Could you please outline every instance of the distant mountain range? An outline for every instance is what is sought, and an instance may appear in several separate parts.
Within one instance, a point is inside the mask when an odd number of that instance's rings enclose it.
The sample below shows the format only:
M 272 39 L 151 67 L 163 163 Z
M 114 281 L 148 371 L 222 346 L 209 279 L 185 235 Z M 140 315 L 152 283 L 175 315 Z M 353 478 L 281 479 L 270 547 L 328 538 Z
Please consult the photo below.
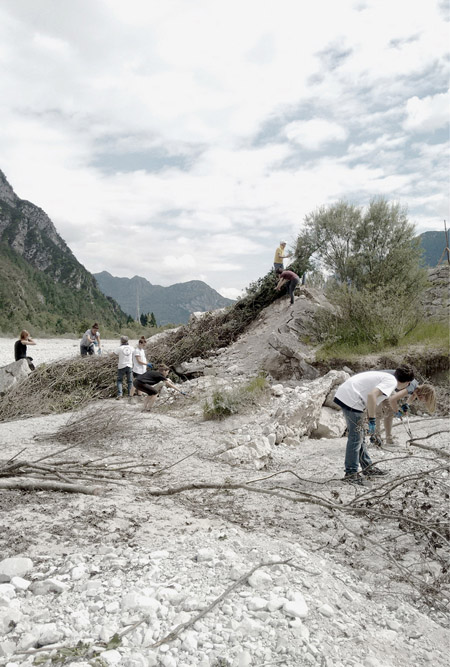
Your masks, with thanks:
M 48 333 L 78 332 L 97 320 L 104 326 L 118 331 L 128 318 L 115 301 L 105 296 L 99 288 L 93 276 L 78 261 L 56 230 L 53 223 L 43 210 L 28 201 L 20 199 L 14 192 L 4 174 L 0 170 L 0 331 L 17 335 L 22 328 Z
M 115 277 L 105 271 L 93 275 L 104 294 L 111 297 L 118 302 L 124 312 L 136 319 L 138 314 L 154 313 L 158 326 L 186 323 L 193 312 L 214 310 L 233 304 L 232 300 L 223 297 L 216 291 L 203 282 L 197 280 L 176 284 L 166 287 L 152 284 L 143 277 L 123 278 Z
M 423 256 L 424 262 L 427 266 L 432 267 L 436 266 L 441 258 L 446 246 L 445 231 L 429 231 L 421 234 L 418 237 L 424 250 L 424 254 Z

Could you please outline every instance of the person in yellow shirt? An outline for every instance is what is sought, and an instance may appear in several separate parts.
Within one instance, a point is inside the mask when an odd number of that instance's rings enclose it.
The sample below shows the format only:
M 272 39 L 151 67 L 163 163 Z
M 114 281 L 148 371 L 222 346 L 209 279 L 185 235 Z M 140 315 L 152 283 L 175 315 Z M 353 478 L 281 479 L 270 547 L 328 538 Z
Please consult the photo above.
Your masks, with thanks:
M 284 268 L 283 259 L 291 257 L 291 254 L 284 254 L 286 243 L 285 241 L 280 241 L 280 246 L 275 250 L 274 264 L 274 268 L 275 274 L 279 268 L 282 272 Z

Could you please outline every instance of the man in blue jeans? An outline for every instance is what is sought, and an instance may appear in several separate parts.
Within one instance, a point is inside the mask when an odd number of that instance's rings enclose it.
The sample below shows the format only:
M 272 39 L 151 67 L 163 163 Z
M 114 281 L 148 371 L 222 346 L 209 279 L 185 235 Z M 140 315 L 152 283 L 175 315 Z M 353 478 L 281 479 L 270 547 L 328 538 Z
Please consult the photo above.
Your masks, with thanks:
M 343 383 L 338 389 L 334 398 L 334 402 L 341 407 L 346 421 L 348 432 L 345 461 L 345 475 L 344 480 L 357 485 L 363 485 L 363 479 L 358 473 L 358 466 L 361 465 L 362 474 L 368 476 L 381 476 L 387 474 L 387 472 L 373 466 L 365 443 L 364 422 L 364 412 L 367 408 L 367 413 L 369 425 L 369 434 L 375 434 L 376 424 L 376 406 L 387 399 L 394 405 L 397 399 L 392 395 L 395 389 L 402 390 L 414 379 L 414 374 L 411 368 L 407 366 L 399 366 L 392 375 L 385 371 L 369 371 L 356 374 Z

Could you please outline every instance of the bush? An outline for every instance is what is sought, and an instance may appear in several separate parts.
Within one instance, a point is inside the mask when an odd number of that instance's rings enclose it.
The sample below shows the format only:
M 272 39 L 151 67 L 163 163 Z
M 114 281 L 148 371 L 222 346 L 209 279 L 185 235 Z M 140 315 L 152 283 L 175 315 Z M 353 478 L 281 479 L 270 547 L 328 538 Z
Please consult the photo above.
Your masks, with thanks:
M 268 384 L 265 376 L 260 374 L 256 377 L 246 384 L 227 389 L 216 389 L 209 400 L 205 401 L 203 408 L 203 412 L 205 420 L 220 420 L 231 415 L 244 411 L 248 406 L 256 403 L 256 399 L 267 391 Z
M 313 326 L 316 339 L 323 343 L 323 350 L 340 347 L 352 352 L 378 351 L 385 348 L 398 345 L 405 335 L 417 325 L 421 316 L 418 300 L 410 299 L 393 287 L 380 287 L 371 290 L 367 289 L 357 290 L 341 285 L 331 289 L 330 299 L 337 307 L 337 314 L 324 310 L 318 312 Z

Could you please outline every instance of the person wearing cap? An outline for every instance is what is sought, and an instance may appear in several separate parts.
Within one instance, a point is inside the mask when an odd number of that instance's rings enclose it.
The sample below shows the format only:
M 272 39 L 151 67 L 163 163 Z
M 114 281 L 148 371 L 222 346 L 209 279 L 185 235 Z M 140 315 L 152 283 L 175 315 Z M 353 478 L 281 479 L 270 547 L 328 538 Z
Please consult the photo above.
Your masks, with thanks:
M 280 246 L 275 250 L 274 265 L 274 270 L 276 274 L 280 268 L 282 272 L 284 267 L 283 259 L 291 257 L 291 254 L 284 254 L 286 243 L 285 241 L 280 241 Z
M 118 357 L 117 392 L 118 390 L 117 400 L 122 398 L 123 394 L 123 378 L 126 377 L 128 394 L 129 396 L 132 384 L 132 376 L 133 356 L 134 348 L 128 344 L 128 336 L 121 336 L 120 345 L 114 352 Z

